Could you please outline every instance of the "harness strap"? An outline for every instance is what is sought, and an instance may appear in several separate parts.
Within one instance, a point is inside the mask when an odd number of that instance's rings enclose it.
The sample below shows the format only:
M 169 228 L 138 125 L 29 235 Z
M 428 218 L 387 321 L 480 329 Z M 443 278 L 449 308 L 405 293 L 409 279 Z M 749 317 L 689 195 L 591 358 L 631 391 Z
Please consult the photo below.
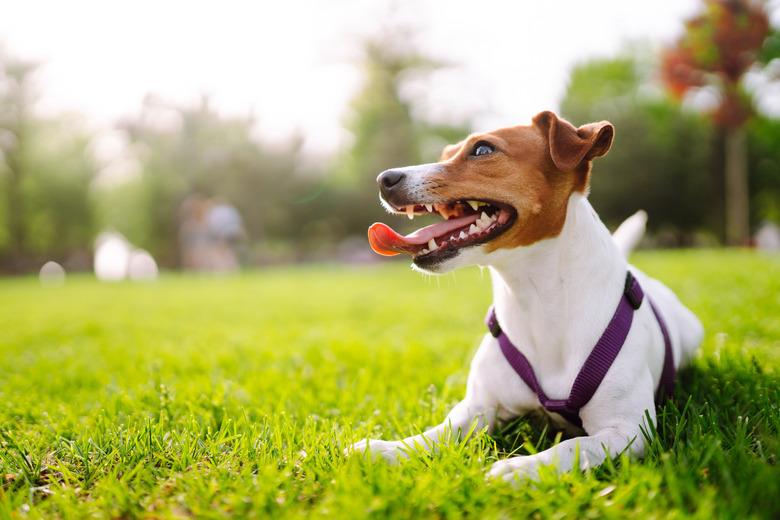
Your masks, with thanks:
M 660 403 L 665 399 L 671 399 L 673 395 L 676 377 L 672 348 L 667 326 L 661 314 L 651 299 L 647 298 L 659 324 L 664 338 L 665 346 L 665 352 L 664 361 L 661 378 L 659 382 L 659 386 L 656 393 L 656 403 Z
M 569 397 L 565 399 L 549 399 L 544 393 L 527 358 L 511 342 L 498 323 L 493 305 L 489 309 L 486 319 L 486 324 L 492 335 L 497 339 L 503 354 L 512 367 L 529 387 L 534 390 L 542 406 L 549 411 L 558 413 L 574 425 L 583 426 L 579 414 L 580 409 L 587 404 L 595 393 L 621 349 L 631 327 L 634 313 L 641 305 L 644 299 L 644 294 L 638 282 L 629 270 L 627 275 L 623 294 L 613 317 L 574 381 Z M 674 387 L 675 376 L 671 344 L 665 322 L 651 301 L 651 306 L 662 330 L 665 343 L 665 355 L 663 371 L 656 398 L 658 402 L 664 396 L 671 397 Z

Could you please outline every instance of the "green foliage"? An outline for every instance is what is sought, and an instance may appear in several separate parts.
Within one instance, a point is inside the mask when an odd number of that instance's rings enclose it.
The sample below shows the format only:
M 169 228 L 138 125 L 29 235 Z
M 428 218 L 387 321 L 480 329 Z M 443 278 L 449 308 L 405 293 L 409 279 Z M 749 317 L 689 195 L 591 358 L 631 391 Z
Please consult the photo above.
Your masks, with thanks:
M 141 173 L 114 184 L 104 182 L 88 152 L 90 137 L 74 118 L 44 119 L 36 114 L 37 89 L 35 81 L 37 65 L 0 53 L 0 272 L 34 269 L 50 258 L 64 262 L 76 255 L 86 256 L 95 233 L 109 227 L 124 233 L 135 245 L 149 250 L 163 267 L 177 267 L 180 205 L 192 193 L 223 197 L 239 208 L 247 229 L 254 263 L 339 256 L 341 244 L 364 240 L 367 225 L 386 216 L 377 201 L 376 176 L 387 168 L 437 160 L 444 145 L 461 140 L 470 133 L 470 123 L 438 124 L 420 115 L 423 104 L 409 87 L 444 66 L 419 54 L 408 31 L 389 21 L 386 32 L 362 43 L 363 86 L 352 101 L 343 124 L 354 139 L 326 165 L 304 156 L 299 138 L 280 143 L 257 141 L 253 117 L 223 117 L 204 99 L 199 105 L 183 106 L 148 97 L 137 114 L 117 126 L 127 137 Z M 722 139 L 701 116 L 683 110 L 655 84 L 659 67 L 654 53 L 635 48 L 612 59 L 593 60 L 575 67 L 561 108 L 564 116 L 578 124 L 609 118 L 617 128 L 615 144 L 608 156 L 595 162 L 591 200 L 607 223 L 613 226 L 640 207 L 650 212 L 650 229 L 675 235 L 674 243 L 690 243 L 699 231 L 723 238 L 723 182 Z M 749 124 L 752 221 L 780 219 L 777 141 L 780 129 L 774 120 L 759 118 Z M 778 34 L 772 29 L 755 58 L 765 64 L 778 57 Z
M 37 257 L 49 257 L 64 260 L 75 251 L 88 251 L 96 232 L 92 208 L 90 186 L 96 173 L 94 164 L 87 158 L 86 153 L 90 140 L 89 135 L 79 128 L 78 123 L 64 118 L 59 120 L 38 121 L 30 148 L 36 150 L 25 158 L 26 172 L 21 184 L 26 235 L 26 251 Z
M 101 221 L 126 235 L 135 244 L 149 250 L 163 265 L 176 266 L 180 207 L 187 196 L 196 193 L 209 197 L 222 196 L 238 208 L 242 215 L 251 241 L 300 238 L 300 227 L 295 220 L 295 201 L 307 195 L 316 184 L 311 174 L 303 169 L 299 143 L 293 142 L 272 146 L 261 143 L 253 138 L 255 121 L 251 118 L 229 118 L 220 116 L 204 98 L 200 105 L 193 108 L 170 105 L 149 96 L 137 117 L 124 121 L 121 126 L 128 136 L 142 167 L 142 176 L 102 191 Z
M 774 518 L 780 510 L 780 473 L 777 463 L 779 433 L 780 271 L 777 259 L 745 251 L 685 251 L 637 254 L 636 265 L 666 281 L 703 320 L 708 335 L 693 368 L 682 374 L 675 399 L 660 411 L 657 437 L 643 462 L 622 455 L 589 473 L 545 474 L 539 484 L 513 486 L 485 481 L 484 468 L 507 452 L 529 453 L 557 442 L 519 419 L 494 438 L 479 432 L 473 442 L 448 444 L 436 455 L 416 457 L 396 468 L 343 456 L 342 449 L 362 437 L 398 438 L 438 423 L 464 393 L 470 358 L 484 330 L 482 317 L 491 297 L 489 279 L 475 268 L 451 276 L 426 279 L 399 263 L 356 269 L 317 266 L 275 269 L 222 279 L 168 274 L 154 284 L 100 284 L 87 276 L 70 276 L 64 287 L 42 287 L 33 278 L 0 279 L 0 381 L 0 516 L 37 518 L 197 517 L 278 518 L 321 515 L 336 518 L 558 518 Z
M 413 100 L 403 100 L 400 95 L 404 75 L 411 71 L 432 70 L 437 66 L 408 51 L 386 42 L 367 42 L 365 46 L 365 85 L 352 102 L 352 112 L 345 123 L 356 139 L 328 168 L 308 166 L 297 140 L 275 145 L 259 142 L 253 136 L 253 118 L 223 118 L 211 108 L 206 99 L 196 108 L 173 106 L 150 97 L 137 117 L 124 122 L 122 127 L 137 150 L 143 173 L 140 178 L 101 194 L 102 221 L 122 232 L 134 243 L 149 250 L 163 265 L 176 266 L 180 205 L 188 195 L 222 196 L 236 206 L 244 218 L 251 242 L 287 243 L 290 250 L 286 259 L 294 259 L 318 250 L 334 256 L 339 243 L 353 236 L 364 237 L 368 226 L 385 214 L 377 202 L 375 177 L 386 168 L 419 163 L 431 142 L 436 140 L 442 148 L 454 133 L 460 138 L 468 133 L 467 129 L 436 125 L 413 118 Z
M 206 99 L 192 107 L 173 105 L 149 95 L 137 115 L 122 121 L 117 127 L 129 140 L 129 152 L 139 165 L 139 175 L 106 181 L 102 176 L 90 191 L 96 168 L 86 150 L 91 139 L 69 119 L 45 121 L 34 114 L 36 64 L 23 62 L 1 54 L 0 143 L 0 181 L 3 187 L 0 203 L 0 265 L 4 269 L 36 268 L 49 258 L 64 261 L 75 252 L 89 251 L 96 232 L 109 227 L 121 232 L 137 246 L 149 250 L 163 267 L 179 266 L 178 245 L 181 203 L 192 194 L 223 198 L 236 206 L 242 215 L 251 245 L 264 244 L 253 256 L 254 261 L 296 260 L 321 250 L 333 257 L 342 241 L 354 236 L 364 237 L 367 226 L 385 214 L 376 201 L 375 176 L 385 168 L 436 159 L 443 145 L 468 133 L 468 129 L 433 124 L 413 117 L 414 100 L 400 98 L 405 73 L 435 70 L 436 65 L 387 42 L 366 43 L 366 88 L 354 98 L 349 125 L 355 136 L 355 145 L 342 152 L 331 166 L 317 165 L 302 155 L 300 138 L 281 143 L 259 142 L 255 136 L 256 121 L 251 117 L 225 117 L 217 113 Z M 283 243 L 278 259 L 272 249 Z M 430 155 L 430 148 L 437 148 L 436 157 Z
M 404 31 L 398 28 L 364 44 L 364 60 L 361 67 L 364 75 L 364 86 L 352 101 L 344 125 L 354 138 L 353 142 L 337 160 L 332 176 L 338 190 L 350 209 L 350 217 L 343 223 L 350 234 L 364 236 L 367 226 L 384 217 L 384 211 L 377 202 L 376 176 L 386 169 L 437 161 L 445 145 L 459 141 L 470 133 L 469 123 L 464 121 L 462 125 L 439 125 L 414 116 L 415 100 L 402 97 L 403 83 L 411 76 L 420 78 L 442 67 L 406 46 L 397 36 Z
M 640 88 L 646 79 L 640 70 L 640 58 L 631 54 L 607 59 L 595 59 L 579 64 L 572 69 L 566 94 L 561 103 L 561 113 L 574 121 L 595 121 L 597 116 L 605 111 L 613 115 L 622 112 L 634 112 Z
M 768 4 L 762 1 L 742 0 L 705 0 L 703 13 L 685 21 L 686 30 L 675 45 L 662 53 L 661 76 L 672 94 L 679 98 L 705 87 L 717 93 L 711 113 L 714 122 L 724 135 L 723 153 L 725 222 L 725 238 L 729 245 L 742 245 L 750 239 L 749 158 L 745 148 L 745 138 L 743 127 L 756 114 L 752 104 L 754 93 L 748 89 L 745 80 L 748 72 L 757 73 L 764 67 L 772 74 L 768 63 L 762 63 L 761 59 L 773 59 L 775 31 L 771 28 Z
M 650 77 L 653 69 L 651 60 L 640 52 L 614 58 L 589 61 L 576 67 L 571 74 L 566 96 L 561 104 L 562 115 L 578 125 L 605 119 L 615 125 L 615 137 L 612 149 L 606 156 L 595 161 L 591 181 L 591 201 L 606 223 L 615 226 L 639 208 L 645 209 L 650 215 L 649 227 L 654 230 L 666 229 L 678 234 L 680 240 L 687 240 L 693 232 L 704 229 L 716 232 L 717 228 L 712 224 L 717 214 L 710 205 L 716 195 L 708 175 L 713 149 L 713 131 L 704 118 L 681 110 L 679 105 L 651 85 Z
M 95 167 L 85 155 L 90 138 L 77 119 L 72 117 L 44 118 L 35 115 L 33 110 L 37 99 L 36 78 L 37 64 L 8 56 L 0 48 L 0 270 L 24 270 L 32 258 L 54 258 L 64 263 L 72 253 L 88 249 L 94 234 L 94 223 L 89 194 L 90 183 L 95 175 Z
M 780 223 L 780 150 L 777 145 L 780 134 L 780 121 L 758 116 L 751 122 L 748 128 L 750 138 L 749 142 L 751 199 L 751 204 L 755 221 L 760 222 L 764 220 Z
M 679 103 L 666 95 L 653 82 L 654 61 L 640 49 L 614 58 L 587 61 L 573 69 L 566 95 L 561 104 L 562 115 L 578 125 L 607 118 L 616 126 L 614 145 L 606 157 L 595 160 L 591 182 L 591 201 L 607 224 L 615 226 L 638 208 L 646 209 L 650 216 L 649 226 L 652 230 L 675 234 L 677 243 L 690 241 L 694 233 L 704 232 L 723 240 L 724 204 L 722 149 L 723 137 L 705 116 L 683 109 Z M 757 224 L 764 220 L 780 221 L 780 166 L 777 143 L 780 127 L 775 119 L 758 116 L 748 124 L 749 177 L 752 223 Z
M 366 57 L 362 68 L 365 77 L 363 90 L 350 102 L 351 114 L 345 125 L 356 139 L 348 154 L 348 160 L 343 171 L 339 172 L 356 184 L 365 183 L 365 172 L 380 172 L 390 167 L 421 163 L 419 142 L 410 104 L 400 99 L 399 90 L 402 74 L 410 68 L 424 66 L 424 61 L 418 56 L 399 53 L 395 47 L 379 42 L 369 42 L 365 47 Z

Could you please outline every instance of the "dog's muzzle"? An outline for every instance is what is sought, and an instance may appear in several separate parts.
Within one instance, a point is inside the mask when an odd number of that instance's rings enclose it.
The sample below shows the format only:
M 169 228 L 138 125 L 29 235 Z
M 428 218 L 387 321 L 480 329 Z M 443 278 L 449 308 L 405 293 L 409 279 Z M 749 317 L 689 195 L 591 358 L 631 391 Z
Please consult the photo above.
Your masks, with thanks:
M 406 178 L 406 173 L 398 170 L 391 170 L 393 169 L 382 172 L 377 178 L 377 182 L 383 199 L 389 202 L 403 189 L 404 181 Z

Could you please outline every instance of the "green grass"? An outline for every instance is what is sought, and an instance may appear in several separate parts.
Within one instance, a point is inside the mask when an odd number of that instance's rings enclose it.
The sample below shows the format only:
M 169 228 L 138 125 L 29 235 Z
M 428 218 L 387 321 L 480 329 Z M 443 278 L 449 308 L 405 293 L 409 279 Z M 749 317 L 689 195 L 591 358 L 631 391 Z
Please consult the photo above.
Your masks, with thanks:
M 438 455 L 415 457 L 397 468 L 342 456 L 342 448 L 363 437 L 404 437 L 438 423 L 464 393 L 469 361 L 483 332 L 483 316 L 490 299 L 489 275 L 474 268 L 441 278 L 425 278 L 396 263 L 373 267 L 324 267 L 276 268 L 235 277 L 215 278 L 167 274 L 154 284 L 99 284 L 89 276 L 71 276 L 63 287 L 41 287 L 36 278 L 0 279 L 0 518 L 275 518 L 279 517 L 386 518 L 776 518 L 780 512 L 780 473 L 777 462 L 780 426 L 780 259 L 742 251 L 646 252 L 633 259 L 645 271 L 666 281 L 702 319 L 708 332 L 699 358 L 680 378 L 676 399 L 661 410 L 657 437 L 643 461 L 620 457 L 588 473 L 544 474 L 540 484 L 515 486 L 486 481 L 484 468 L 507 452 L 529 453 L 557 442 L 519 419 L 493 438 L 481 432 L 471 443 L 446 445 Z

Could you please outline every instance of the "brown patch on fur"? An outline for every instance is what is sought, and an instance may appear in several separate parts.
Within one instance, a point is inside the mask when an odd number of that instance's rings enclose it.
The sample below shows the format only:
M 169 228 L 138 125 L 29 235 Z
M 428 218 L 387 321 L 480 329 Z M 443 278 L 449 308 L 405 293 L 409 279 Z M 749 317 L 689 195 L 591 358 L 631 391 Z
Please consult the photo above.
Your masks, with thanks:
M 465 142 L 464 140 L 459 143 L 445 146 L 441 157 L 438 162 L 443 162 L 448 160 L 455 156 L 460 150 Z
M 569 197 L 575 192 L 586 193 L 589 184 L 590 160 L 605 154 L 611 145 L 614 129 L 608 122 L 595 123 L 577 128 L 549 112 L 542 112 L 533 118 L 533 125 L 503 128 L 492 132 L 472 135 L 460 143 L 446 147 L 441 159 L 445 171 L 431 176 L 435 187 L 432 191 L 444 200 L 475 200 L 492 201 L 510 205 L 517 211 L 517 219 L 511 228 L 486 245 L 487 252 L 530 245 L 545 239 L 559 236 L 564 224 Z M 478 141 L 490 142 L 496 149 L 496 153 L 481 157 L 469 156 Z

